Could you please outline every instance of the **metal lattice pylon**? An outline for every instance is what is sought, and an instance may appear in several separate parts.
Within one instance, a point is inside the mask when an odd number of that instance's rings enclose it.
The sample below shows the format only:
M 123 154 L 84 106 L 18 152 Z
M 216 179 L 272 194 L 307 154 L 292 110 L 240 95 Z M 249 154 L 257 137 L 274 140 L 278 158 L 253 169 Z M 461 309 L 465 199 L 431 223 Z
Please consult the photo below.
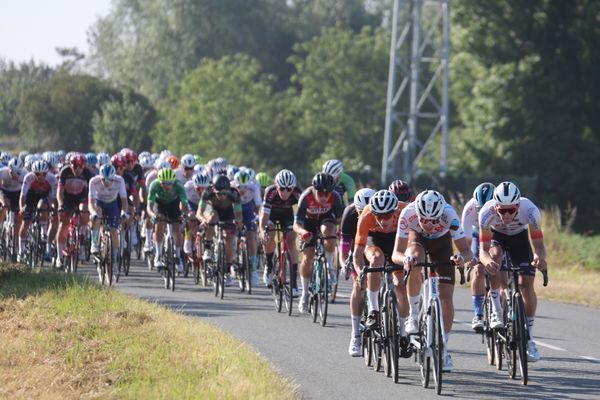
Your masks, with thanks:
M 410 182 L 419 166 L 427 158 L 439 163 L 439 172 L 443 176 L 447 173 L 448 163 L 448 96 L 449 22 L 449 0 L 394 0 L 388 83 L 381 180 L 383 185 L 387 185 L 391 179 L 400 177 Z M 431 145 L 438 133 L 442 134 L 441 147 L 439 152 L 433 150 Z M 396 138 L 393 147 L 391 141 Z

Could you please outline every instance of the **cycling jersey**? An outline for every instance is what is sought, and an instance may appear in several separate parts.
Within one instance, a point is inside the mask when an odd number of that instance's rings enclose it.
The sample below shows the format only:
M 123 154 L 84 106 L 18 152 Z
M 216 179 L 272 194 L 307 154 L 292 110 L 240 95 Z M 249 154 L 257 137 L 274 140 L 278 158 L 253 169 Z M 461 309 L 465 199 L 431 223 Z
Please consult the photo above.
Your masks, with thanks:
M 297 204 L 302 194 L 301 189 L 297 186 L 293 189 L 291 194 L 287 200 L 283 200 L 279 195 L 276 185 L 270 185 L 265 189 L 264 199 L 262 209 L 263 213 L 268 214 L 272 212 L 281 212 L 285 210 L 292 210 L 293 205 Z
M 510 236 L 516 235 L 530 227 L 530 236 L 534 239 L 543 237 L 541 229 L 541 213 L 535 204 L 525 197 L 521 197 L 519 205 L 513 219 L 508 223 L 503 223 L 495 208 L 498 203 L 492 199 L 485 204 L 479 214 L 480 242 L 487 242 L 491 241 L 491 230 Z
M 66 166 L 60 171 L 59 178 L 59 188 L 64 189 L 64 195 L 80 198 L 87 197 L 88 191 L 88 184 L 92 176 L 90 171 L 86 168 L 84 168 L 79 176 L 75 175 L 71 166 Z
M 326 202 L 322 204 L 318 202 L 315 197 L 313 187 L 309 186 L 302 194 L 300 198 L 297 212 L 295 218 L 295 222 L 303 225 L 306 220 L 316 220 L 320 221 L 328 218 L 335 220 L 341 217 L 343 210 L 343 203 L 339 194 L 335 191 L 331 192 Z
M 201 208 L 210 202 L 212 208 L 224 210 L 232 206 L 235 212 L 241 212 L 240 194 L 236 189 L 232 188 L 226 190 L 226 196 L 219 198 L 214 190 L 211 185 L 204 193 L 201 198 L 199 207 Z
M 164 204 L 173 202 L 179 200 L 183 204 L 187 204 L 187 197 L 184 188 L 179 181 L 175 181 L 173 185 L 171 190 L 168 191 L 164 189 L 159 181 L 155 180 L 150 186 L 147 201 L 149 204 L 160 203 Z
M 239 191 L 241 198 L 241 204 L 247 204 L 253 201 L 254 202 L 254 206 L 258 207 L 262 205 L 261 192 L 261 187 L 257 182 L 253 181 L 246 185 L 241 186 L 237 184 L 237 182 L 233 181 L 231 186 L 235 188 Z
M 0 190 L 8 192 L 20 192 L 24 178 L 27 173 L 23 170 L 20 171 L 15 179 L 11 173 L 9 168 L 5 167 L 5 168 L 0 169 Z
M 197 206 L 200 200 L 200 196 L 196 190 L 196 189 L 192 180 L 185 182 L 184 187 L 186 194 L 188 202 L 188 204 L 191 203 L 195 204 Z
M 21 191 L 21 196 L 34 196 L 40 198 L 48 197 L 51 202 L 56 198 L 57 180 L 53 174 L 47 173 L 44 180 L 40 181 L 37 180 L 35 173 L 31 172 L 25 175 Z
M 135 164 L 133 168 L 130 170 L 126 168 L 123 173 L 123 178 L 126 179 L 126 184 L 128 184 L 128 194 L 134 194 L 139 188 L 139 187 L 145 184 L 144 174 L 142 169 L 139 164 Z
M 158 176 L 158 170 L 154 169 L 147 171 L 145 178 L 145 181 L 147 192 L 149 192 L 150 186 L 157 178 Z
M 402 211 L 406 206 L 406 203 L 398 202 L 398 208 L 393 213 L 392 217 L 386 221 L 386 225 L 381 224 L 373 213 L 371 209 L 370 205 L 366 205 L 359 217 L 358 221 L 357 232 L 355 238 L 355 246 L 363 246 L 367 245 L 368 236 L 373 232 L 376 232 L 386 234 L 392 234 L 396 232 L 400 215 Z
M 444 208 L 443 213 L 438 223 L 433 225 L 431 232 L 425 232 L 421 226 L 416 211 L 416 205 L 413 201 L 401 211 L 399 224 L 398 222 L 397 236 L 403 238 L 408 238 L 410 231 L 414 231 L 421 235 L 427 239 L 433 239 L 441 237 L 450 231 L 451 239 L 456 240 L 463 238 L 465 235 L 460 223 L 459 217 L 451 205 L 446 204 Z
M 340 228 L 340 251 L 350 251 L 353 242 L 356 235 L 359 215 L 354 203 L 349 205 L 345 208 L 341 219 Z
M 479 250 L 479 224 L 478 220 L 479 210 L 480 209 L 478 201 L 473 198 L 471 198 L 467 203 L 464 208 L 462 213 L 461 224 L 465 233 L 465 237 L 472 239 L 471 244 L 471 250 L 474 256 L 478 258 Z
M 352 203 L 354 196 L 356 192 L 356 185 L 353 178 L 349 175 L 345 173 L 341 173 L 340 180 L 335 189 L 335 190 L 340 196 L 343 200 L 344 193 L 348 194 L 349 203 Z
M 104 203 L 110 203 L 116 201 L 118 197 L 123 198 L 127 196 L 124 180 L 121 176 L 115 175 L 110 183 L 107 187 L 104 183 L 102 177 L 98 175 L 92 178 L 90 181 L 89 199 L 99 200 Z

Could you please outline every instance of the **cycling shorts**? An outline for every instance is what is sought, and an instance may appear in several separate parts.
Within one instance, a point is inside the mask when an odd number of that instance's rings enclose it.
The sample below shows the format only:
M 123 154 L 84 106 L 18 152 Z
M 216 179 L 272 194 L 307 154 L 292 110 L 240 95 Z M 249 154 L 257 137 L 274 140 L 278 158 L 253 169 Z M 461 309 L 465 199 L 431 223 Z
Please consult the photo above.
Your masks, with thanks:
M 448 232 L 444 235 L 438 238 L 430 239 L 424 237 L 419 233 L 413 230 L 409 230 L 408 242 L 408 246 L 416 245 L 422 247 L 429 255 L 430 262 L 436 262 L 445 263 L 449 262 L 453 254 L 452 241 L 450 233 Z M 436 267 L 434 271 L 438 274 L 440 283 L 455 284 L 455 267 L 453 266 Z
M 497 232 L 492 229 L 492 241 L 491 246 L 500 246 L 508 251 L 513 265 L 520 267 L 520 274 L 530 276 L 535 276 L 535 269 L 531 265 L 533 258 L 533 254 L 529 240 L 528 234 L 528 230 L 526 229 L 515 235 L 508 235 Z M 500 270 L 508 270 L 508 266 L 503 264 Z
M 96 199 L 96 205 L 102 209 L 103 215 L 105 217 L 108 219 L 108 226 L 111 228 L 119 228 L 120 224 L 120 210 L 116 198 L 113 202 L 106 203 Z

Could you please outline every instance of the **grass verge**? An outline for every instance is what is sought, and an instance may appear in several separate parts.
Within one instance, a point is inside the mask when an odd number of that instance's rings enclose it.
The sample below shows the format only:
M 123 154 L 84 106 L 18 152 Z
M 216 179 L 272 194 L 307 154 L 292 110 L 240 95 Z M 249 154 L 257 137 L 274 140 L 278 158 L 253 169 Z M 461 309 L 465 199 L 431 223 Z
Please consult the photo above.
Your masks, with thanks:
M 295 386 L 274 371 L 268 362 L 247 346 L 212 325 L 185 317 L 159 306 L 131 298 L 112 290 L 105 290 L 83 279 L 52 272 L 33 272 L 14 266 L 0 265 L 0 398 L 45 398 L 78 399 L 86 398 L 183 399 L 296 398 Z

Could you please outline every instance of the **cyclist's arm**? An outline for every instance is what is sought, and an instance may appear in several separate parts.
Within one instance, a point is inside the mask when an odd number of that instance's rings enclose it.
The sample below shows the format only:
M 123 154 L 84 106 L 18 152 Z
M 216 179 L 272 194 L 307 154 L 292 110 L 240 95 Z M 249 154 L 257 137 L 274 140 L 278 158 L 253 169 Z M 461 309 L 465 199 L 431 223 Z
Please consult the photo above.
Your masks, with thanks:
M 407 249 L 408 239 L 397 235 L 395 239 L 394 249 L 392 255 L 392 262 L 398 265 L 402 265 L 406 256 L 405 255 L 406 247 Z
M 540 222 L 541 216 L 537 207 L 533 214 L 532 220 L 529 225 L 529 234 L 534 251 L 533 265 L 538 268 L 543 269 L 547 268 L 546 259 L 546 249 L 544 244 L 543 235 Z
M 462 237 L 454 240 L 454 245 L 455 245 L 464 261 L 464 262 L 468 262 L 469 261 L 473 258 L 473 255 L 471 251 L 469 243 L 467 242 L 466 237 Z
M 149 193 L 148 191 L 147 206 L 146 211 L 149 217 L 154 218 L 156 218 L 156 214 L 154 211 L 154 206 L 156 201 L 157 191 L 157 184 L 156 186 L 154 181 L 150 186 Z
M 485 229 L 480 225 L 480 231 L 479 235 L 480 247 L 479 259 L 483 265 L 489 265 L 493 261 L 489 253 L 491 246 L 492 234 L 491 229 L 487 228 Z
M 124 181 L 122 178 L 120 181 L 119 179 L 119 195 L 121 199 L 122 211 L 126 213 L 128 212 L 128 207 L 129 207 L 127 199 L 127 193 Z

